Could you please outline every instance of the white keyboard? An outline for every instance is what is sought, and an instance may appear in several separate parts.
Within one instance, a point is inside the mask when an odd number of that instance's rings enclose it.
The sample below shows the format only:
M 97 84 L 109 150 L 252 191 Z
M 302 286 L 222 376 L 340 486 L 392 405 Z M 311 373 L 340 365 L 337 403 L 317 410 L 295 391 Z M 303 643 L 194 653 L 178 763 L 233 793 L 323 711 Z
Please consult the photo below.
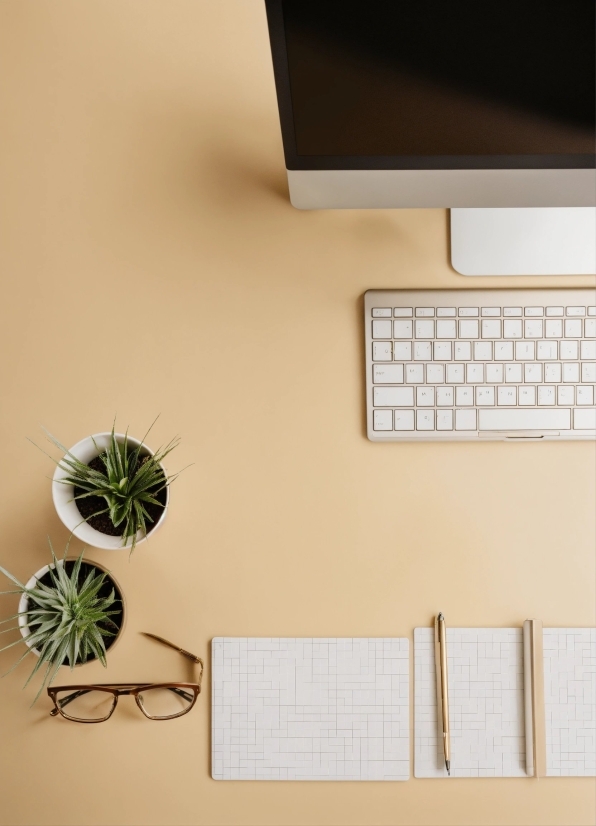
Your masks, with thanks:
M 368 438 L 374 441 L 403 441 L 505 439 L 596 439 L 596 291 L 587 289 L 516 290 L 368 291 L 365 295 L 366 379 Z

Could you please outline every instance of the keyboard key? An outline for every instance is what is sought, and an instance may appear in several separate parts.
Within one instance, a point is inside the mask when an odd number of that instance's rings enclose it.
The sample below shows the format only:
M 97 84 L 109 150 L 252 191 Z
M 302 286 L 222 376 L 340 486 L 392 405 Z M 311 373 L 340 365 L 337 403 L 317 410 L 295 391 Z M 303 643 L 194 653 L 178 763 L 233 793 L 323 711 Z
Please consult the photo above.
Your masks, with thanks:
M 438 407 L 445 406 L 452 406 L 454 403 L 454 388 L 449 386 L 443 387 L 436 387 L 436 402 Z
M 505 382 L 518 384 L 522 382 L 522 364 L 517 363 L 512 363 L 510 364 L 505 364 Z
M 424 364 L 407 364 L 406 367 L 406 383 L 411 384 L 422 384 L 424 381 Z
M 596 382 L 596 362 L 586 362 L 581 365 L 582 382 Z
M 484 317 L 496 316 L 500 316 L 501 312 L 500 307 L 483 307 L 481 310 L 481 315 Z
M 428 384 L 442 384 L 444 381 L 444 372 L 445 368 L 443 364 L 428 364 L 426 371 L 426 379 Z
M 497 389 L 497 403 L 501 406 L 515 406 L 517 402 L 517 388 L 514 386 L 499 386 Z
M 432 307 L 425 307 L 421 308 L 416 308 L 415 313 L 416 317 L 434 317 L 435 313 L 435 309 Z
M 474 388 L 470 386 L 459 386 L 455 388 L 456 394 L 456 405 L 463 406 L 474 406 Z
M 416 341 L 414 344 L 414 361 L 432 361 L 432 342 L 428 341 Z
M 518 388 L 518 404 L 521 406 L 534 406 L 536 403 L 536 388 L 531 385 L 523 385 Z
M 522 339 L 522 320 L 505 320 L 503 324 L 503 337 L 506 339 Z
M 394 360 L 399 361 L 408 361 L 412 360 L 412 342 L 408 341 L 400 342 L 396 341 L 393 345 L 394 356 Z
M 434 334 L 435 322 L 432 320 L 417 320 L 415 323 L 415 337 L 418 339 L 434 339 Z
M 557 383 L 561 382 L 562 372 L 560 363 L 548 363 L 544 365 L 544 381 Z
M 476 421 L 476 410 L 472 408 L 473 409 L 459 409 L 455 411 L 455 429 L 462 431 L 477 430 Z
M 566 338 L 581 338 L 582 334 L 582 319 L 565 319 L 564 328 L 564 333 Z
M 404 375 L 403 364 L 377 364 L 373 366 L 373 382 L 379 384 L 402 384 L 404 380 Z
M 437 339 L 455 339 L 457 336 L 456 326 L 457 322 L 454 320 L 437 320 L 436 327 L 436 335 Z
M 374 320 L 372 323 L 372 337 L 375 339 L 392 339 L 392 324 L 391 320 Z
M 594 405 L 594 387 L 591 385 L 581 385 L 576 388 L 576 405 Z
M 592 430 L 596 429 L 596 409 L 585 409 L 578 409 L 574 410 L 574 429 L 580 429 Z
M 526 338 L 534 339 L 543 338 L 543 323 L 542 319 L 526 319 L 524 325 L 524 332 Z
M 492 342 L 488 341 L 474 341 L 474 360 L 479 361 L 492 361 Z
M 596 359 L 596 341 L 589 341 L 583 340 L 580 344 L 580 350 L 581 358 L 587 360 L 592 359 Z
M 464 364 L 446 364 L 446 381 L 451 384 L 458 384 L 463 383 L 464 379 Z
M 534 341 L 527 341 L 524 340 L 515 342 L 515 360 L 520 361 L 535 360 L 535 351 L 536 349 Z
M 557 389 L 557 397 L 558 405 L 570 406 L 574 404 L 575 396 L 575 390 L 574 386 L 568 385 L 559 385 Z
M 459 317 L 477 317 L 479 314 L 479 308 L 475 307 L 459 307 Z
M 393 312 L 394 318 L 407 318 L 413 316 L 413 308 L 401 307 L 396 307 Z
M 503 382 L 504 372 L 504 367 L 502 363 L 490 363 L 492 364 L 487 364 L 485 369 L 486 373 L 486 379 L 487 383 L 494 384 L 498 384 Z
M 391 318 L 392 314 L 392 308 L 372 308 L 372 314 L 373 318 Z
M 586 319 L 584 323 L 585 329 L 585 338 L 596 338 L 596 319 Z
M 522 307 L 503 307 L 503 317 L 515 317 L 522 316 Z
M 508 361 L 513 359 L 513 342 L 508 341 L 504 342 L 495 342 L 494 347 L 494 359 L 498 361 Z
M 373 342 L 372 349 L 373 347 L 373 361 L 392 361 L 391 348 L 391 342 Z
M 396 431 L 414 431 L 414 409 L 409 410 L 395 410 L 394 417 L 394 425 Z
M 482 364 L 468 363 L 466 366 L 466 378 L 467 382 L 475 384 L 484 382 L 484 365 Z
M 574 359 L 578 359 L 578 350 L 579 350 L 577 341 L 570 341 L 562 340 L 559 345 L 560 357 L 563 360 Z
M 418 409 L 416 412 L 416 429 L 420 431 L 422 430 L 427 431 L 435 429 L 435 415 L 434 410 L 424 410 Z
M 393 430 L 393 412 L 390 410 L 373 410 L 373 429 L 376 431 L 389 431 Z
M 556 391 L 554 386 L 550 385 L 543 385 L 538 387 L 538 406 L 554 406 L 556 403 Z
M 412 321 L 397 321 L 397 320 L 393 322 L 394 326 L 394 333 L 393 337 L 396 339 L 412 339 Z
M 589 306 L 588 309 L 588 315 L 591 316 L 596 316 L 596 306 Z
M 440 342 L 434 341 L 434 361 L 452 361 L 452 346 L 451 342 Z
M 454 346 L 454 359 L 457 361 L 467 361 L 471 359 L 471 343 L 467 341 L 468 342 L 457 341 Z
M 543 366 L 541 363 L 533 362 L 524 363 L 524 383 L 542 383 Z
M 534 316 L 540 316 L 540 317 L 544 315 L 544 307 L 526 307 L 524 312 L 526 317 Z
M 525 409 L 488 409 L 479 410 L 479 431 L 525 431 L 562 430 L 569 430 L 571 422 L 570 410 L 566 409 L 529 408 Z
M 436 313 L 437 317 L 443 318 L 444 317 L 456 317 L 456 307 L 438 307 Z
M 581 306 L 568 306 L 566 309 L 566 315 L 569 316 L 575 316 L 575 317 L 579 316 L 583 317 L 586 313 L 586 308 Z
M 558 358 L 558 343 L 555 341 L 537 341 L 537 359 L 542 361 L 555 360 Z
M 564 316 L 564 307 L 560 306 L 551 306 L 546 308 L 546 316 Z
M 568 383 L 578 383 L 580 375 L 580 366 L 578 362 L 563 362 L 563 382 Z
M 562 319 L 547 319 L 545 325 L 545 338 L 549 339 L 552 338 L 562 338 L 563 334 L 563 326 Z
M 435 401 L 435 391 L 434 387 L 423 386 L 423 387 L 416 387 L 416 405 L 419 407 L 434 407 Z
M 501 320 L 482 320 L 481 326 L 482 338 L 485 339 L 501 339 Z
M 495 387 L 480 386 L 476 388 L 476 406 L 494 406 L 495 402 Z
M 453 410 L 436 410 L 436 427 L 437 431 L 449 431 L 453 430 Z
M 479 324 L 478 320 L 465 320 L 459 322 L 459 336 L 463 339 L 477 339 L 479 336 Z
M 376 407 L 394 407 L 401 406 L 406 407 L 413 406 L 414 400 L 414 389 L 411 387 L 377 387 L 373 387 L 373 405 Z

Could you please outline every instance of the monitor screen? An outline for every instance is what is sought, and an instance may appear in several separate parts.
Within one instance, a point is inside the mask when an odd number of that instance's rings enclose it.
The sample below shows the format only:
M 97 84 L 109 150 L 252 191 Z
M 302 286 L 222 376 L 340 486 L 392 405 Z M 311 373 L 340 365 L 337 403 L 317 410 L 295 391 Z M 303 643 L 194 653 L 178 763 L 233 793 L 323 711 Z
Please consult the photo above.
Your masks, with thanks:
M 589 0 L 357 0 L 267 0 L 286 157 L 289 168 L 361 168 L 594 167 L 595 115 L 595 3 Z

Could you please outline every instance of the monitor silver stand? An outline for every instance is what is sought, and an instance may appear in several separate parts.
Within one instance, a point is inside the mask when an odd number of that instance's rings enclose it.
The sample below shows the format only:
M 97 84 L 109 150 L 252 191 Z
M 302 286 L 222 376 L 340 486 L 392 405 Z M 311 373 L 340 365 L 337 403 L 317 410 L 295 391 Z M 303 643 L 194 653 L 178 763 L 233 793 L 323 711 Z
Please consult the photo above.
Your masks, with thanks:
M 451 262 L 455 270 L 463 275 L 565 275 L 596 274 L 596 208 L 588 207 L 535 208 L 451 208 Z

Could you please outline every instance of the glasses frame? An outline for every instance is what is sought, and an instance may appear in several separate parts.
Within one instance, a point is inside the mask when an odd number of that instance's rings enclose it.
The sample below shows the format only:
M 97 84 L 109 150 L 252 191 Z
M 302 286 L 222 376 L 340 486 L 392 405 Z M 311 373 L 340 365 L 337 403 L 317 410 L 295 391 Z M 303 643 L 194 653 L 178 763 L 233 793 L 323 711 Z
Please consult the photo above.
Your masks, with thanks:
M 49 714 L 54 717 L 59 715 L 70 721 L 91 724 L 105 722 L 111 717 L 118 703 L 118 697 L 126 695 L 133 696 L 137 705 L 143 714 L 149 719 L 157 721 L 170 720 L 187 714 L 194 706 L 201 691 L 201 683 L 168 682 L 166 683 L 128 683 L 72 685 L 51 687 L 46 690 L 54 703 L 54 708 Z M 101 691 L 112 695 L 113 703 L 110 712 L 102 718 L 94 720 L 88 720 L 68 715 L 59 701 L 57 694 L 64 691 L 71 691 L 75 694 L 79 691 Z M 170 716 L 151 716 L 143 706 L 140 695 L 145 689 L 164 688 L 186 690 L 193 693 L 192 701 L 187 709 Z

